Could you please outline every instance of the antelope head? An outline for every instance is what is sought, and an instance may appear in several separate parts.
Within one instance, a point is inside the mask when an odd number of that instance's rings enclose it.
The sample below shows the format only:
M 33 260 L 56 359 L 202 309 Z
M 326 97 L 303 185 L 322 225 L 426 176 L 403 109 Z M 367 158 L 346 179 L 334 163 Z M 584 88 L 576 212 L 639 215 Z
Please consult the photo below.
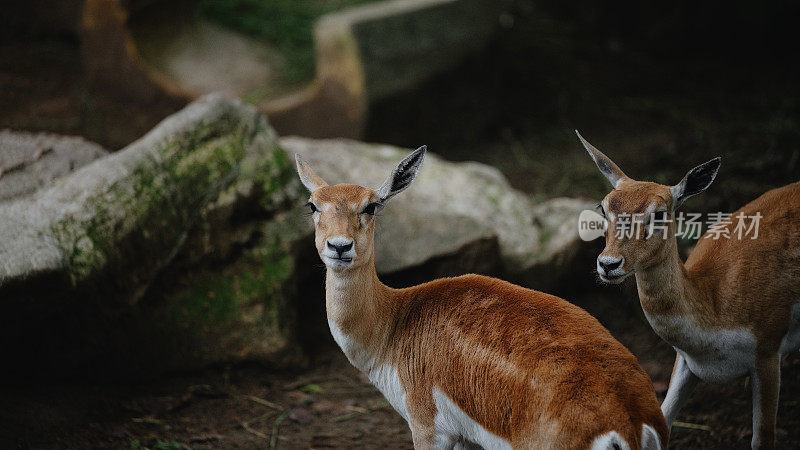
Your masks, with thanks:
M 303 184 L 311 193 L 306 206 L 310 209 L 315 227 L 315 242 L 317 250 L 322 260 L 329 269 L 338 272 L 374 263 L 374 230 L 375 216 L 385 205 L 390 198 L 406 189 L 415 178 L 423 161 L 427 147 L 422 146 L 400 162 L 383 184 L 376 190 L 352 184 L 338 184 L 330 186 L 315 173 L 308 163 L 296 155 L 297 170 Z
M 669 186 L 651 182 L 637 181 L 630 178 L 609 158 L 583 138 L 576 130 L 577 135 L 602 174 L 609 180 L 614 189 L 599 203 L 600 212 L 608 222 L 605 248 L 598 257 L 596 266 L 599 277 L 603 282 L 617 284 L 638 270 L 650 267 L 664 259 L 666 251 L 673 251 L 666 243 L 675 241 L 675 211 L 690 197 L 706 190 L 714 180 L 721 164 L 721 158 L 717 157 L 690 170 L 678 184 Z

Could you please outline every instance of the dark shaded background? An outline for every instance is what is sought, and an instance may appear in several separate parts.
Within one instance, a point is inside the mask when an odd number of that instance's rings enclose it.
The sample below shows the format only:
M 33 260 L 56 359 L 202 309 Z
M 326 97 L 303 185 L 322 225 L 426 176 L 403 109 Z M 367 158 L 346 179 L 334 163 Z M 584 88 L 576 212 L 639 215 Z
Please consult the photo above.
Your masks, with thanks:
M 376 111 L 369 137 L 410 146 L 423 141 L 452 158 L 477 159 L 499 166 L 519 188 L 546 196 L 564 195 L 597 197 L 605 193 L 605 185 L 581 150 L 571 130 L 576 129 L 615 160 L 631 177 L 675 184 L 688 169 L 717 155 L 723 156 L 723 167 L 715 193 L 723 199 L 705 199 L 709 207 L 732 210 L 767 188 L 795 181 L 800 170 L 798 163 L 798 86 L 797 39 L 793 38 L 792 21 L 799 7 L 788 2 L 734 2 L 714 6 L 683 2 L 654 5 L 631 2 L 544 2 L 518 1 L 511 10 L 512 26 L 504 30 L 487 54 L 473 59 L 457 71 L 465 78 L 455 82 L 445 76 L 431 84 L 423 95 L 388 103 Z

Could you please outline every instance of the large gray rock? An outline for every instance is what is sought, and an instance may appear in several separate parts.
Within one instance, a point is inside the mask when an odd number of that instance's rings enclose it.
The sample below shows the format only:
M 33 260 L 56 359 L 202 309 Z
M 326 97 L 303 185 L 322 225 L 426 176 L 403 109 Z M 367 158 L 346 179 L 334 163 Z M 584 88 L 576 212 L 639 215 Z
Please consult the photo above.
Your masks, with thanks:
M 38 192 L 33 197 L 0 204 L 0 287 L 14 279 L 35 277 L 40 274 L 60 272 L 74 285 L 102 273 L 117 278 L 118 284 L 129 277 L 141 282 L 151 277 L 177 254 L 192 229 L 198 228 L 205 217 L 212 217 L 221 209 L 233 213 L 231 204 L 255 196 L 263 200 L 263 208 L 274 208 L 273 194 L 281 195 L 280 186 L 272 186 L 272 177 L 286 166 L 285 157 L 276 147 L 274 132 L 254 109 L 218 96 L 207 96 L 165 120 L 146 136 L 120 151 L 97 161 L 56 182 L 52 187 Z M 122 253 L 135 248 L 136 254 Z
M 243 359 L 267 359 L 286 350 L 290 340 L 281 327 L 290 321 L 280 289 L 292 273 L 293 260 L 276 236 L 260 237 L 261 225 L 298 193 L 292 166 L 262 114 L 242 103 L 211 94 L 165 120 L 145 136 L 120 151 L 97 160 L 29 196 L 0 203 L 0 303 L 5 308 L 0 329 L 4 333 L 0 349 L 17 353 L 17 359 L 32 358 L 60 367 L 88 364 L 86 360 L 136 361 L 159 365 L 158 370 Z
M 62 136 L 46 133 L 35 133 L 0 130 L 0 202 L 14 198 L 31 194 L 40 188 L 69 173 L 107 154 L 103 148 L 80 137 Z
M 445 161 L 429 152 L 419 175 L 412 187 L 391 200 L 378 219 L 376 233 L 376 269 L 383 274 L 407 271 L 445 257 L 457 260 L 460 253 L 467 255 L 468 261 L 457 264 L 459 270 L 501 271 L 511 277 L 527 280 L 532 285 L 543 287 L 571 272 L 573 262 L 581 245 L 577 232 L 577 219 L 581 210 L 591 207 L 587 201 L 564 198 L 537 203 L 523 193 L 513 189 L 499 171 L 489 166 L 472 162 L 454 163 Z M 312 140 L 287 136 L 279 141 L 281 146 L 290 152 L 301 154 L 328 183 L 351 183 L 377 188 L 408 151 L 385 145 L 368 144 L 346 140 Z M 495 261 L 501 264 L 500 268 L 485 266 Z M 302 225 L 310 234 L 311 228 L 308 220 Z

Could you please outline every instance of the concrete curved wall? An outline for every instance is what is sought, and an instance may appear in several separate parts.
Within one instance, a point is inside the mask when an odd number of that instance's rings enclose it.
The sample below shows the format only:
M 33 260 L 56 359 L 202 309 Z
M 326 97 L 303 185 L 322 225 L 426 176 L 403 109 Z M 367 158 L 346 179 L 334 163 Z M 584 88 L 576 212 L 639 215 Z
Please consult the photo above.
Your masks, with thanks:
M 317 65 L 317 76 L 308 86 L 298 91 L 279 92 L 258 103 L 258 108 L 267 114 L 279 134 L 293 134 L 314 137 L 339 137 L 362 138 L 371 103 L 398 93 L 412 90 L 431 77 L 451 69 L 468 55 L 480 50 L 493 34 L 506 0 L 393 0 L 366 5 L 328 15 L 319 20 L 314 31 Z M 165 96 L 180 102 L 187 102 L 206 92 L 201 88 L 178 82 L 142 55 L 143 44 L 132 31 L 131 24 L 137 22 L 135 15 L 153 11 L 153 4 L 146 8 L 137 8 L 138 3 L 119 0 L 86 0 L 81 27 L 82 45 L 87 76 L 93 85 L 129 97 L 149 99 L 155 96 Z M 186 15 L 180 12 L 192 8 L 192 1 L 158 2 L 160 26 L 170 29 L 185 25 Z M 214 39 L 197 38 L 196 45 L 215 45 Z M 207 52 L 197 51 L 211 65 L 218 61 Z M 237 72 L 223 66 L 217 73 L 223 76 Z M 242 96 L 233 87 L 227 95 Z

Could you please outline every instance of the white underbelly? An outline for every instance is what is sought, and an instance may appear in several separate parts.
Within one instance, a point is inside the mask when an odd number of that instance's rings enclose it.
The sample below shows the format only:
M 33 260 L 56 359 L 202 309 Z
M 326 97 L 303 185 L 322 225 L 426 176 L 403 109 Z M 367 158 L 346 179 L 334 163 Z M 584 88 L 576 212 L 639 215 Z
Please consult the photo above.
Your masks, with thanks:
M 744 375 L 752 371 L 755 362 L 756 340 L 752 332 L 745 328 L 719 329 L 710 329 L 702 328 L 690 319 L 680 316 L 648 316 L 648 320 L 656 333 L 673 346 L 676 350 L 686 361 L 691 371 L 701 379 L 708 382 L 725 382 Z
M 718 357 L 715 355 L 702 354 L 698 355 L 690 355 L 677 348 L 676 349 L 685 359 L 691 371 L 701 379 L 707 382 L 718 383 L 724 383 L 745 375 L 751 372 L 754 366 L 753 360 L 755 355 L 746 353 L 736 354 L 730 354 L 723 357 Z

